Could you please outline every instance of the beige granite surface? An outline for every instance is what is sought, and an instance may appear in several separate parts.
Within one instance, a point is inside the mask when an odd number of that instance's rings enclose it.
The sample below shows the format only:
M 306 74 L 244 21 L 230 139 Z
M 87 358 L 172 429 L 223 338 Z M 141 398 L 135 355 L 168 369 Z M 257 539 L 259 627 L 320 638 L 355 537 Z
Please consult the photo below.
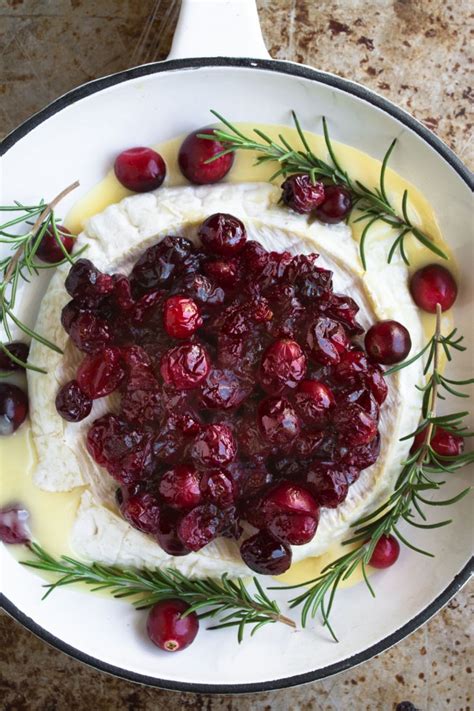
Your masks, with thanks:
M 324 681 L 296 689 L 235 698 L 172 693 L 142 687 L 95 672 L 51 648 L 4 615 L 0 615 L 0 711 L 89 711 L 115 709 L 134 711 L 197 709 L 216 711 L 223 709 L 255 710 L 390 711 L 406 700 L 422 711 L 471 710 L 473 688 L 471 670 L 474 661 L 470 630 L 473 585 L 466 587 L 433 620 L 392 649 L 360 667 Z M 472 126 L 472 56 L 468 43 L 473 32 L 472 5 L 466 0 L 257 0 L 265 39 L 272 56 L 306 63 L 361 82 L 409 110 L 450 145 L 471 168 L 474 156 L 469 142 Z M 170 0 L 0 0 L 0 136 L 63 92 L 93 78 L 166 56 L 180 3 Z

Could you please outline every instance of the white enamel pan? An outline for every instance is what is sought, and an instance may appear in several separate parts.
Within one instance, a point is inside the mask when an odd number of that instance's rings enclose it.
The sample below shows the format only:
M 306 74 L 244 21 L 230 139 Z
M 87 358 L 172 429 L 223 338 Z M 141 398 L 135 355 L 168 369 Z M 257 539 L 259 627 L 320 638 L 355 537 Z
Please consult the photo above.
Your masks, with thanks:
M 62 208 L 66 209 L 103 177 L 118 152 L 131 145 L 151 145 L 211 122 L 210 107 L 237 121 L 290 124 L 290 110 L 295 109 L 304 127 L 319 133 L 321 115 L 327 116 L 333 138 L 381 158 L 393 137 L 399 138 L 391 166 L 422 190 L 436 210 L 440 225 L 460 265 L 460 291 L 455 318 L 473 353 L 472 310 L 472 245 L 469 173 L 458 158 L 440 140 L 403 110 L 358 84 L 307 66 L 270 59 L 264 46 L 253 0 L 184 0 L 169 60 L 140 66 L 91 82 L 66 94 L 29 119 L 6 138 L 2 147 L 2 204 L 20 199 L 26 203 L 56 195 L 62 188 L 79 178 L 81 186 Z M 453 525 L 431 532 L 412 530 L 413 541 L 435 553 L 434 561 L 405 549 L 396 567 L 373 576 L 377 597 L 374 602 L 363 584 L 339 593 L 334 607 L 334 623 L 341 641 L 336 645 L 316 621 L 303 631 L 292 632 L 282 625 L 273 625 L 237 646 L 234 630 L 202 631 L 196 643 L 183 653 L 172 655 L 161 652 L 148 643 L 144 631 L 145 619 L 128 604 L 78 590 L 61 589 L 41 603 L 41 579 L 17 563 L 5 549 L 1 551 L 1 577 L 4 609 L 39 637 L 72 656 L 99 669 L 130 680 L 169 689 L 200 692 L 237 693 L 283 688 L 317 680 L 354 666 L 396 644 L 436 613 L 468 580 L 472 542 L 472 504 L 465 498 L 452 510 Z M 470 477 L 466 471 L 446 484 L 446 497 L 456 494 Z M 464 358 L 464 366 L 450 373 L 466 375 L 469 364 Z M 37 302 L 42 294 L 39 290 L 27 303 Z

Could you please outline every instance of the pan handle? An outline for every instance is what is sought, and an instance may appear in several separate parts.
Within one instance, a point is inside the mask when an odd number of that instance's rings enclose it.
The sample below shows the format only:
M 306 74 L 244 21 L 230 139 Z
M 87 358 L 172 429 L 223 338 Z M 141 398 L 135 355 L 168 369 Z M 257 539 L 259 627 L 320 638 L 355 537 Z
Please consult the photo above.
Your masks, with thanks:
M 194 57 L 215 57 L 219 56 L 265 58 L 270 58 L 262 36 L 255 0 L 182 0 L 180 13 L 170 53 L 167 59 L 174 59 Z

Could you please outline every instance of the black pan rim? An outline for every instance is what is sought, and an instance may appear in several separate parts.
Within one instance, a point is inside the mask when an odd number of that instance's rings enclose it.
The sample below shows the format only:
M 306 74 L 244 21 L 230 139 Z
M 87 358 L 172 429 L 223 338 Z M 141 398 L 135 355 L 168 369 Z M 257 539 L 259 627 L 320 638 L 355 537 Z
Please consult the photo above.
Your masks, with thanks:
M 353 95 L 384 111 L 412 130 L 438 153 L 472 190 L 474 186 L 474 180 L 469 170 L 447 145 L 414 117 L 385 98 L 362 86 L 341 77 L 314 69 L 308 66 L 278 60 L 245 58 L 209 57 L 211 58 L 180 59 L 153 63 L 125 70 L 84 84 L 60 97 L 32 116 L 5 137 L 1 144 L 0 155 L 4 154 L 36 127 L 55 114 L 78 101 L 102 90 L 128 80 L 163 72 L 210 67 L 230 67 L 270 71 L 304 78 L 336 88 Z M 200 684 L 158 679 L 113 666 L 80 651 L 50 633 L 21 611 L 4 595 L 0 594 L 0 605 L 10 615 L 39 638 L 73 658 L 103 672 L 137 683 L 173 691 L 207 694 L 243 694 L 277 690 L 309 683 L 323 679 L 354 667 L 383 652 L 409 635 L 433 616 L 462 588 L 474 572 L 473 556 L 442 592 L 418 614 L 391 634 L 363 651 L 329 666 L 310 672 L 285 678 L 245 684 Z

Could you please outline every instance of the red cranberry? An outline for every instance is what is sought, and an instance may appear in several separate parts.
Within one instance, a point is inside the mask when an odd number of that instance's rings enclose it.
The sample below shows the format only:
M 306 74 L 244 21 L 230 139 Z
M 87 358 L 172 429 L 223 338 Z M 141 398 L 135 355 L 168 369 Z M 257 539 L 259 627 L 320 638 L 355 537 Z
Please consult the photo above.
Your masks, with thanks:
M 306 514 L 316 519 L 319 517 L 319 508 L 314 498 L 308 489 L 290 481 L 283 481 L 272 488 L 268 494 L 264 497 L 262 506 L 267 524 L 274 516 L 281 513 L 300 514 Z
M 166 175 L 166 166 L 164 161 L 160 154 L 150 148 L 144 147 L 135 147 L 123 151 L 117 157 L 114 164 L 114 169 L 116 177 L 121 184 L 128 189 L 135 192 L 146 192 L 154 190 L 160 187 L 164 180 Z
M 225 294 L 222 288 L 216 285 L 209 279 L 203 275 L 194 273 L 187 276 L 184 281 L 185 290 L 196 302 L 210 306 L 214 306 L 222 304 L 224 302 Z
M 345 187 L 338 185 L 330 185 L 325 187 L 325 198 L 323 203 L 316 209 L 315 214 L 318 219 L 322 222 L 332 224 L 341 222 L 348 216 L 352 208 L 352 200 L 350 191 Z
M 31 537 L 28 525 L 29 514 L 28 511 L 18 506 L 8 506 L 10 507 L 0 509 L 0 541 L 7 544 L 24 544 L 29 542 Z
M 223 260 L 209 261 L 204 266 L 205 274 L 221 287 L 234 288 L 237 286 L 239 279 L 239 264 L 237 259 L 221 259 Z
M 264 269 L 267 264 L 268 258 L 268 252 L 261 244 L 252 240 L 246 242 L 243 249 L 240 254 L 241 259 L 245 266 L 246 271 L 252 273 L 259 273 Z
M 384 377 L 383 372 L 378 366 L 370 366 L 365 377 L 365 381 L 379 406 L 385 401 L 388 394 L 388 387 Z
M 293 457 L 294 456 L 305 459 L 312 458 L 324 440 L 324 432 L 321 431 L 311 432 L 306 431 L 301 433 L 296 440 L 292 450 Z
M 201 499 L 200 482 L 200 476 L 195 468 L 185 465 L 180 465 L 164 473 L 160 481 L 159 488 L 160 495 L 167 505 L 173 508 L 180 509 L 190 509 L 199 504 Z
M 267 398 L 260 403 L 258 410 L 258 421 L 261 433 L 264 439 L 272 444 L 282 446 L 289 444 L 297 437 L 300 431 L 300 424 L 298 416 L 287 400 L 274 397 L 276 398 Z
M 176 295 L 167 299 L 164 305 L 164 326 L 167 332 L 170 337 L 179 339 L 188 338 L 193 335 L 203 322 L 197 304 L 191 299 L 181 295 Z
M 147 623 L 147 633 L 152 642 L 162 650 L 170 652 L 175 652 L 183 650 L 193 642 L 198 632 L 199 626 L 199 621 L 195 612 L 185 615 L 189 607 L 184 601 L 177 599 L 168 599 L 156 603 L 149 612 Z
M 101 273 L 93 264 L 90 260 L 82 258 L 76 261 L 71 268 L 66 279 L 65 284 L 66 290 L 72 297 L 80 299 L 86 299 L 99 298 L 111 293 L 114 285 L 111 275 Z
M 162 358 L 160 370 L 162 376 L 165 383 L 173 386 L 178 389 L 182 389 L 186 390 L 194 388 L 204 381 L 208 374 L 210 366 L 209 356 L 203 346 L 198 343 L 194 343 L 175 347 L 166 353 Z
M 201 478 L 200 488 L 205 499 L 221 508 L 229 506 L 234 502 L 236 495 L 236 485 L 231 475 L 222 469 L 206 471 Z
M 353 447 L 348 448 L 342 458 L 342 462 L 350 467 L 354 467 L 358 470 L 362 470 L 374 464 L 377 460 L 380 453 L 381 439 L 378 433 L 375 438 L 369 443 Z M 350 478 L 353 478 L 352 473 Z
M 310 176 L 306 174 L 296 174 L 287 178 L 282 185 L 282 199 L 285 204 L 297 212 L 302 214 L 311 212 L 324 202 L 325 198 L 325 187 L 321 181 L 317 181 L 313 182 Z
M 240 553 L 243 560 L 249 568 L 258 573 L 264 575 L 278 575 L 283 573 L 288 570 L 291 564 L 292 556 L 291 549 L 285 544 L 278 540 L 268 532 L 264 531 L 260 532 L 246 540 L 242 545 L 240 549 Z
M 192 264 L 192 259 L 194 255 L 194 246 L 190 241 L 182 237 L 174 236 L 167 236 L 158 243 L 147 249 L 134 266 L 131 275 L 131 280 L 133 284 L 144 290 L 152 290 L 168 286 L 177 274 L 188 273 L 188 269 Z
M 177 429 L 175 420 L 170 418 L 163 424 L 153 442 L 153 454 L 156 459 L 161 460 L 164 464 L 176 465 L 183 461 L 187 444 L 183 433 Z
M 4 348 L 13 356 L 24 363 L 28 360 L 29 348 L 28 344 L 21 342 L 12 342 L 3 344 Z M 25 368 L 14 361 L 4 350 L 0 349 L 0 371 L 7 372 L 19 370 L 23 370 Z
M 222 424 L 212 424 L 203 429 L 197 436 L 194 441 L 191 452 L 193 459 L 198 466 L 207 468 L 212 467 L 220 467 L 225 466 L 234 460 L 237 452 L 237 446 L 232 431 L 228 425 Z
M 310 306 L 314 305 L 314 301 L 318 300 L 320 304 L 325 304 L 329 302 L 332 290 L 332 272 L 316 265 L 317 257 L 316 253 L 307 255 L 297 255 L 291 259 L 291 261 L 286 270 L 285 277 L 290 283 L 295 285 L 298 296 L 304 300 Z
M 194 552 L 198 551 L 217 537 L 220 531 L 221 521 L 218 510 L 213 504 L 203 504 L 194 508 L 181 519 L 177 529 L 178 537 L 187 549 Z
M 416 271 L 411 278 L 410 285 L 410 291 L 415 302 L 418 307 L 429 313 L 436 313 L 436 306 L 439 302 L 442 311 L 445 311 L 452 307 L 457 297 L 458 288 L 453 276 L 445 267 L 437 264 L 430 264 Z
M 58 414 L 64 419 L 70 422 L 78 422 L 82 420 L 90 414 L 92 407 L 92 401 L 90 397 L 84 393 L 76 380 L 72 380 L 60 388 L 56 396 L 55 404 Z
M 436 427 L 431 438 L 430 446 L 435 453 L 443 457 L 453 457 L 458 456 L 464 451 L 464 441 L 463 437 L 448 431 L 440 427 Z M 426 428 L 415 436 L 411 450 L 412 453 L 418 451 L 425 442 L 427 433 Z
M 72 300 L 63 307 L 61 314 L 61 323 L 65 331 L 69 334 L 71 325 L 75 319 L 79 314 L 81 312 L 80 305 L 77 300 Z
M 347 351 L 341 354 L 340 362 L 335 365 L 333 372 L 334 378 L 338 381 L 344 383 L 352 382 L 356 379 L 363 377 L 367 373 L 369 366 L 366 354 L 361 351 Z
M 205 249 L 212 254 L 227 257 L 232 257 L 239 253 L 243 248 L 247 239 L 246 230 L 244 224 L 237 218 L 229 214 L 223 213 L 215 213 L 206 219 L 199 228 L 198 235 Z
M 280 339 L 271 344 L 267 349 L 262 359 L 260 374 L 260 381 L 263 388 L 268 392 L 272 394 L 278 394 L 282 392 L 285 387 L 295 388 L 299 382 L 303 379 L 306 371 L 306 359 L 302 350 L 297 342 L 287 339 Z
M 241 475 L 238 480 L 239 496 L 244 499 L 254 496 L 259 493 L 273 481 L 273 476 L 266 468 L 263 462 L 258 460 L 255 462 L 246 462 L 244 466 Z M 235 477 L 233 469 L 231 474 Z
M 0 436 L 10 435 L 19 428 L 26 418 L 28 411 L 28 401 L 26 393 L 15 385 L 7 383 L 0 382 Z
M 114 415 L 107 414 L 94 422 L 87 435 L 87 448 L 90 454 L 98 464 L 105 467 L 109 473 L 121 484 L 127 485 L 137 483 L 146 473 L 146 468 L 151 451 L 151 443 L 145 433 L 124 422 Z
M 125 519 L 135 528 L 145 533 L 152 534 L 158 530 L 160 517 L 160 512 L 159 503 L 156 497 L 152 494 L 148 492 L 140 492 L 127 497 L 122 502 L 121 507 L 121 512 Z
M 209 374 L 206 381 L 201 389 L 201 398 L 203 403 L 207 408 L 214 409 L 230 409 L 235 408 L 242 403 L 245 398 L 250 394 L 251 386 L 243 382 L 230 370 L 226 370 L 212 369 Z
M 315 428 L 322 428 L 327 425 L 329 418 L 329 414 L 335 403 L 334 395 L 330 388 L 320 381 L 314 380 L 302 380 L 299 385 L 295 397 L 296 411 L 305 422 Z
M 331 294 L 331 297 L 326 312 L 328 316 L 342 323 L 351 335 L 360 335 L 364 330 L 356 320 L 357 313 L 359 312 L 359 307 L 352 297 L 340 294 Z
M 310 326 L 307 332 L 306 341 L 311 353 L 311 358 L 318 363 L 334 365 L 339 363 L 341 356 L 349 345 L 349 341 L 342 324 L 328 318 L 318 317 Z
M 400 551 L 400 546 L 398 541 L 393 535 L 382 535 L 375 546 L 374 550 L 369 562 L 370 566 L 380 569 L 388 568 L 393 565 L 398 559 Z
M 175 556 L 183 556 L 191 553 L 183 544 L 178 537 L 177 528 L 182 515 L 180 511 L 169 508 L 161 508 L 158 522 L 158 526 L 155 534 L 157 541 L 163 550 L 170 555 Z
M 65 259 L 64 251 L 69 254 L 73 251 L 75 239 L 70 231 L 62 225 L 57 226 L 58 235 L 64 249 L 63 251 L 51 226 L 46 230 L 36 251 L 36 255 L 41 261 L 52 264 L 58 263 Z
M 365 412 L 363 408 L 353 402 L 352 404 L 337 408 L 333 416 L 333 424 L 343 443 L 349 447 L 366 444 L 372 441 L 375 437 L 377 433 L 377 422 Z
M 238 428 L 238 435 L 239 451 L 246 457 L 252 458 L 257 457 L 263 458 L 267 456 L 271 453 L 273 448 L 271 443 L 264 439 L 255 418 L 255 412 L 246 417 L 241 418 Z
M 411 341 L 409 332 L 404 326 L 396 321 L 390 320 L 376 322 L 367 332 L 365 338 L 365 347 L 368 354 L 372 360 L 378 363 L 389 365 L 401 362 L 407 357 L 411 349 Z
M 126 386 L 122 391 L 120 407 L 120 414 L 129 422 L 144 425 L 151 423 L 159 423 L 163 415 L 162 392 L 158 383 L 152 373 L 145 369 L 140 372 L 138 367 L 130 376 Z
M 268 523 L 268 531 L 276 538 L 284 543 L 292 545 L 302 545 L 308 543 L 314 536 L 316 532 L 319 520 L 306 514 L 278 514 Z
M 104 350 L 95 355 L 86 357 L 79 366 L 77 373 L 77 380 L 80 388 L 86 395 L 92 399 L 100 398 L 105 396 L 116 390 L 119 385 L 124 378 L 125 372 L 122 366 L 121 353 L 118 348 L 105 348 Z
M 94 354 L 106 347 L 111 339 L 111 334 L 109 325 L 103 320 L 88 312 L 82 312 L 71 322 L 69 333 L 71 339 L 78 349 L 89 354 Z
M 348 491 L 348 484 L 346 476 L 346 469 L 342 469 L 335 466 L 327 465 L 323 463 L 318 464 L 314 463 L 313 467 L 306 472 L 304 480 L 305 484 L 322 507 L 331 508 L 337 508 L 346 498 Z
M 183 175 L 191 182 L 197 184 L 208 184 L 215 183 L 223 179 L 231 169 L 234 159 L 233 153 L 229 153 L 220 157 L 209 163 L 207 162 L 222 151 L 226 149 L 225 145 L 216 140 L 199 138 L 198 134 L 214 135 L 213 129 L 203 128 L 188 135 L 183 142 L 178 153 L 178 164 Z

